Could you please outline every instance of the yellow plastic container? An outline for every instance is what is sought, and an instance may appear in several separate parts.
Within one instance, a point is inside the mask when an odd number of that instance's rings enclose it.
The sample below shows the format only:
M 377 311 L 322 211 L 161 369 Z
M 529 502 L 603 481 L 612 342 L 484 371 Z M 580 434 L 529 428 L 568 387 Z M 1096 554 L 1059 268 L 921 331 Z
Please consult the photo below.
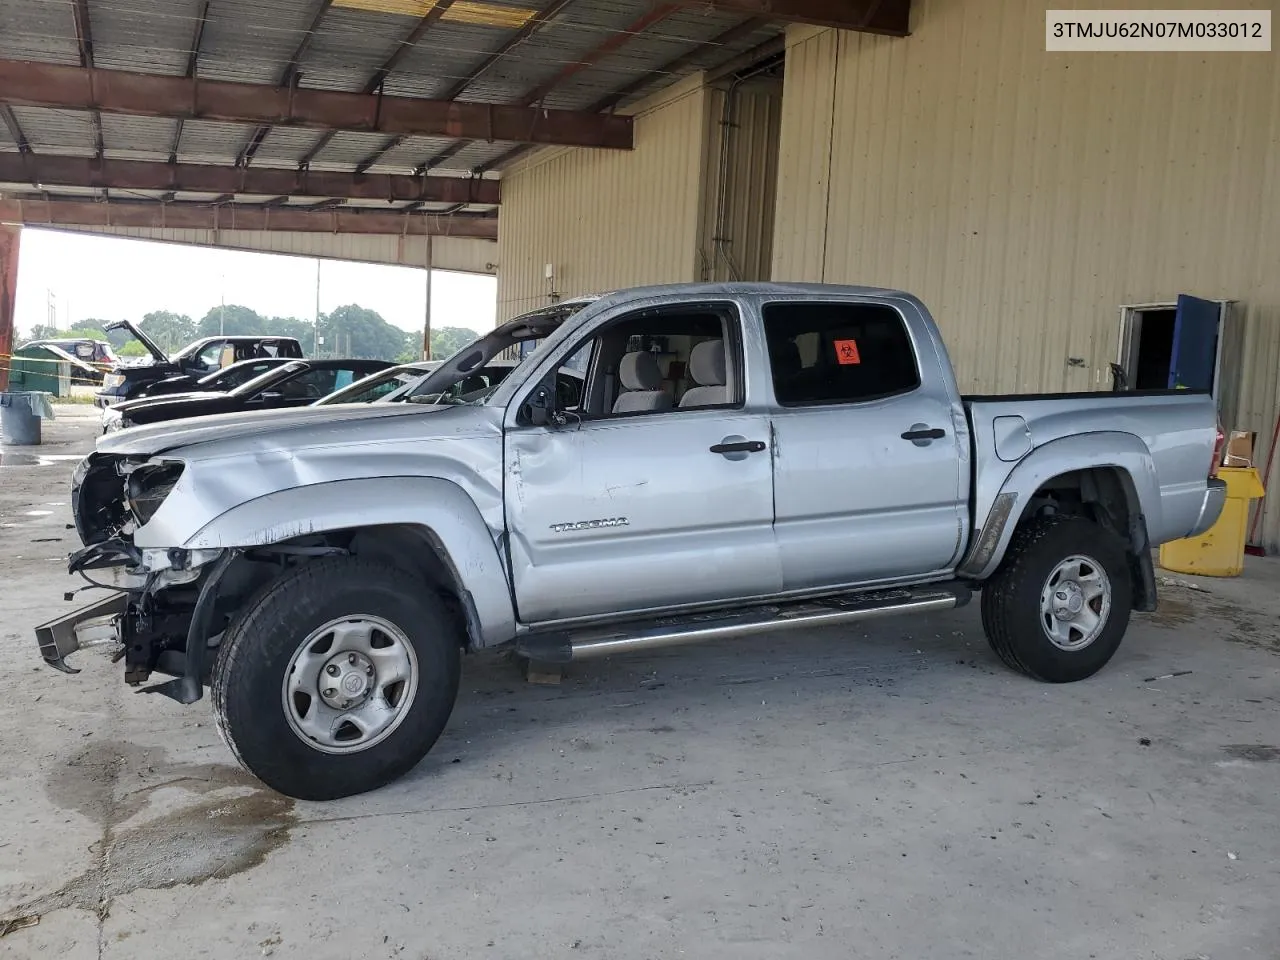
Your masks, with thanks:
M 1159 548 L 1159 563 L 1162 568 L 1175 572 L 1207 576 L 1229 577 L 1238 576 L 1243 570 L 1250 502 L 1263 496 L 1265 491 L 1257 470 L 1251 467 L 1221 467 L 1217 476 L 1227 484 L 1225 504 L 1219 518 L 1213 526 L 1199 536 L 1168 542 Z

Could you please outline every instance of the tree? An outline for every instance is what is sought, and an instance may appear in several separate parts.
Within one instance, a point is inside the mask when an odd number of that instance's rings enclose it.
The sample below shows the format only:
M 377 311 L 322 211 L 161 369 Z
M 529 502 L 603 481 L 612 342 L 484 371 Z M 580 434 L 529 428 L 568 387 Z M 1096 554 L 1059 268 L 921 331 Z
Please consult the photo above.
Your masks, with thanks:
M 476 340 L 480 336 L 476 331 L 466 328 L 447 326 L 431 330 L 431 351 L 433 359 L 445 359 Z
M 350 303 L 320 317 L 319 334 L 326 339 L 320 353 L 333 356 L 392 360 L 405 351 L 408 345 L 406 332 L 390 324 L 375 311 Z
M 208 337 L 222 335 L 261 335 L 269 333 L 264 318 L 252 309 L 241 305 L 228 304 L 213 306 L 199 322 L 197 333 L 199 337 Z
M 146 313 L 138 326 L 166 353 L 173 353 L 197 338 L 196 324 L 190 317 L 167 310 L 159 310 Z
M 35 324 L 32 328 L 28 340 L 37 340 L 54 339 L 58 337 L 58 332 L 55 326 L 48 324 Z

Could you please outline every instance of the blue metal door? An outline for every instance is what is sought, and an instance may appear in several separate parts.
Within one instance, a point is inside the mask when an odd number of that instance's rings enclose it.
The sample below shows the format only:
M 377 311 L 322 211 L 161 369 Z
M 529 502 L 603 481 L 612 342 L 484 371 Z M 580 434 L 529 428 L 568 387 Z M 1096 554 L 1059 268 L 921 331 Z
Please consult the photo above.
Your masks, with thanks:
M 1220 304 L 1215 302 L 1186 295 L 1178 295 L 1168 387 L 1173 389 L 1212 390 L 1216 358 Z

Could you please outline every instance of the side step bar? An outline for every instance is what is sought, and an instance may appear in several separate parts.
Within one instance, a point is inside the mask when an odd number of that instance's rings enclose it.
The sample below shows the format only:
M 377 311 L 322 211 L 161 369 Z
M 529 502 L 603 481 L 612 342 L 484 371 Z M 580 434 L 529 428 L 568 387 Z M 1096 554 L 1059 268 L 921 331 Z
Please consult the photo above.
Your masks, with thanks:
M 516 641 L 517 652 L 537 661 L 559 663 L 707 641 L 738 638 L 769 631 L 809 627 L 821 627 L 914 613 L 934 612 L 964 606 L 971 598 L 971 589 L 965 583 L 950 583 L 926 588 L 840 595 L 822 599 L 755 607 L 737 611 L 718 612 L 614 624 L 604 627 L 586 627 L 579 630 L 528 634 Z

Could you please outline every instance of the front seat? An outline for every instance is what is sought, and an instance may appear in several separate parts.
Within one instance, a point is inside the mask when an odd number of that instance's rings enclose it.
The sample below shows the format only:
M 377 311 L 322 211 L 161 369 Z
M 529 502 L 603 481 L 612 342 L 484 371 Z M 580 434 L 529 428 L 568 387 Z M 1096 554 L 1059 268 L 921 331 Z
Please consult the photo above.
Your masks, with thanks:
M 726 382 L 726 360 L 723 340 L 717 339 L 702 342 L 696 345 L 691 352 L 689 366 L 689 375 L 697 385 L 687 390 L 679 403 L 680 408 L 702 407 L 727 404 L 729 400 Z
M 612 412 L 616 414 L 632 412 L 669 410 L 672 405 L 670 396 L 660 389 L 663 377 L 658 362 L 652 354 L 644 351 L 637 351 L 626 354 L 619 365 L 619 379 L 624 390 L 615 401 Z

